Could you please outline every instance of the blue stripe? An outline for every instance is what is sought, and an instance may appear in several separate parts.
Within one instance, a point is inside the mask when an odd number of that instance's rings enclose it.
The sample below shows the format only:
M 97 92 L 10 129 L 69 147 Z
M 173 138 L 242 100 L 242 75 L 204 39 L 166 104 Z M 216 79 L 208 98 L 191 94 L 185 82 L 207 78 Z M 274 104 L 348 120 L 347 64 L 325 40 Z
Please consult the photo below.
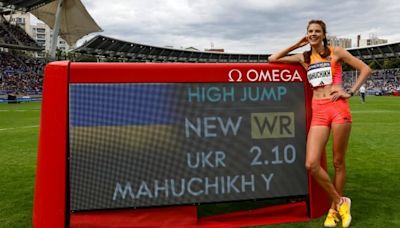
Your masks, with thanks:
M 131 125 L 176 124 L 176 109 L 182 99 L 176 85 L 172 84 L 72 84 L 70 87 L 70 126 L 108 126 Z

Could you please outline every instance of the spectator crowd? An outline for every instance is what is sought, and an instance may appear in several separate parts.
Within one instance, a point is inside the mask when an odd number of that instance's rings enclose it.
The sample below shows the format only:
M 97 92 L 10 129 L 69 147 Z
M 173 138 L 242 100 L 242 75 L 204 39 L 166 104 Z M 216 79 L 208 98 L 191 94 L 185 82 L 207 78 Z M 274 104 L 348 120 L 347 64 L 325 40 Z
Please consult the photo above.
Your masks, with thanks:
M 43 70 L 46 63 L 45 61 L 41 59 L 18 55 L 10 52 L 0 52 L 0 95 L 12 94 L 23 95 L 30 95 L 41 94 L 42 90 L 43 76 Z M 368 78 L 368 79 L 364 85 L 366 89 L 367 94 L 384 95 L 391 95 L 400 94 L 400 68 L 393 68 L 395 69 L 374 70 L 372 76 Z M 344 86 L 345 89 L 350 88 L 356 80 L 357 71 L 348 71 L 343 72 Z
M 42 90 L 43 74 L 43 70 L 45 63 L 44 61 L 39 59 L 35 58 L 20 56 L 15 55 L 7 52 L 0 52 L 0 95 L 11 94 L 24 95 L 28 95 L 41 94 Z
M 369 77 L 364 86 L 369 94 L 389 95 L 400 92 L 400 68 L 394 68 L 391 69 L 374 70 L 371 76 Z M 347 71 L 343 73 L 344 83 L 344 88 L 350 88 L 356 79 L 357 72 L 353 71 Z

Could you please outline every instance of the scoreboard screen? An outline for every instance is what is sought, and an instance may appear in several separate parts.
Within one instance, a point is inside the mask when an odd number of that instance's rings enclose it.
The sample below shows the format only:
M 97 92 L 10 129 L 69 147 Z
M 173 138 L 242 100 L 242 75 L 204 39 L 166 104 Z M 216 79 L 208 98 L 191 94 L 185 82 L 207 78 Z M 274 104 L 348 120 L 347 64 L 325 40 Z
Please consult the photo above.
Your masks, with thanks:
M 306 123 L 305 96 L 303 83 L 285 82 L 263 83 L 238 82 L 222 83 L 210 82 L 194 83 L 149 82 L 147 83 L 69 83 L 69 155 L 70 207 L 72 211 L 104 209 L 131 208 L 191 204 L 297 196 L 304 196 L 308 194 L 308 177 L 305 169 Z
M 212 227 L 216 225 L 230 227 L 252 226 L 282 222 L 299 222 L 322 216 L 329 210 L 330 204 L 327 194 L 305 170 L 306 139 L 311 120 L 311 108 L 312 90 L 307 80 L 306 72 L 301 65 L 252 63 L 80 63 L 63 61 L 50 63 L 45 67 L 32 219 L 34 227 L 162 227 Z M 199 216 L 204 208 L 198 205 L 222 203 L 271 199 L 286 199 L 275 204 L 249 210 L 243 208 L 238 211 Z M 321 160 L 322 167 L 326 169 L 326 158 L 323 153 Z

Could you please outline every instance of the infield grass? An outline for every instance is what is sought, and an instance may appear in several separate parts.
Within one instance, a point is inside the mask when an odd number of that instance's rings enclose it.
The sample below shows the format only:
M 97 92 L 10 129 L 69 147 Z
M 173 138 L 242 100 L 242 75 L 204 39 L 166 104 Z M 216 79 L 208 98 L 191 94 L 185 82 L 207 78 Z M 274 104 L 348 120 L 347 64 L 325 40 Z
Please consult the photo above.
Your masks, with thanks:
M 400 227 L 400 199 L 399 195 L 400 185 L 400 97 L 383 97 L 367 96 L 367 104 L 361 104 L 358 97 L 352 98 L 350 102 L 353 115 L 353 124 L 347 157 L 347 182 L 344 194 L 352 198 L 352 212 L 353 218 L 352 227 Z M 0 227 L 31 227 L 31 222 L 33 195 L 37 150 L 40 108 L 39 102 L 16 104 L 0 104 Z M 323 227 L 324 216 L 305 223 L 299 223 L 275 225 L 267 227 L 287 228 L 300 227 Z M 329 172 L 332 173 L 331 164 L 331 154 L 329 146 L 328 151 Z M 207 206 L 199 209 L 201 213 L 207 214 Z M 236 210 L 240 208 L 232 208 Z

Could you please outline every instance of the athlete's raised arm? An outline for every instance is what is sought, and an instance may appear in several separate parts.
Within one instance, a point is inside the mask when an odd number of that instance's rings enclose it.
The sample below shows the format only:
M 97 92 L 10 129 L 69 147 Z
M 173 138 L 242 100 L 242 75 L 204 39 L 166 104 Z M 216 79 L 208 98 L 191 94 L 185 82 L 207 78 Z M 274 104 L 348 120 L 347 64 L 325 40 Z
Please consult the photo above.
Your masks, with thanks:
M 299 41 L 292 45 L 282 50 L 275 53 L 268 57 L 268 61 L 271 62 L 276 62 L 295 63 L 304 63 L 304 58 L 302 54 L 296 54 L 288 56 L 290 52 L 306 45 L 309 43 L 307 36 L 303 36 Z

